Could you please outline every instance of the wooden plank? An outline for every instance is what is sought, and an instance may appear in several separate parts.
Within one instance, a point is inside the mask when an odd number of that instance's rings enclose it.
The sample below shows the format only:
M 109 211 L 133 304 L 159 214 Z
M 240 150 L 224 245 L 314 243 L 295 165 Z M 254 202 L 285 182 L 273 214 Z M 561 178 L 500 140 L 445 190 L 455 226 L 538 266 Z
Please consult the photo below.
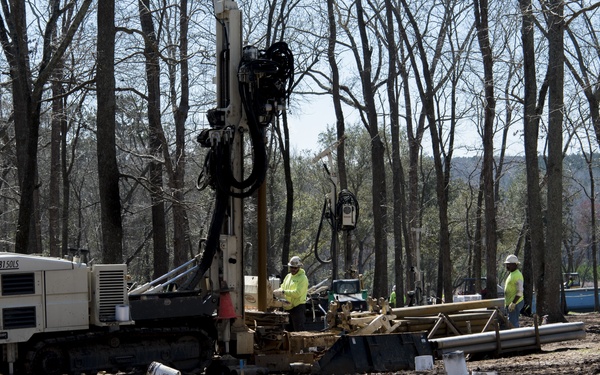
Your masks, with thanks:
M 471 320 L 469 321 L 478 320 L 488 320 L 495 310 L 489 310 L 491 311 L 473 312 L 468 312 L 456 314 L 446 314 L 454 321 L 464 321 Z M 407 316 L 402 318 L 402 320 L 420 322 L 424 322 L 437 321 L 438 316 L 421 316 L 415 317 Z
M 421 306 L 416 306 L 397 308 L 391 309 L 391 312 L 399 318 L 407 317 L 430 316 L 435 316 L 441 313 L 455 313 L 460 311 L 490 308 L 499 308 L 504 306 L 504 298 L 499 298 L 497 299 L 489 299 L 483 300 L 441 304 Z

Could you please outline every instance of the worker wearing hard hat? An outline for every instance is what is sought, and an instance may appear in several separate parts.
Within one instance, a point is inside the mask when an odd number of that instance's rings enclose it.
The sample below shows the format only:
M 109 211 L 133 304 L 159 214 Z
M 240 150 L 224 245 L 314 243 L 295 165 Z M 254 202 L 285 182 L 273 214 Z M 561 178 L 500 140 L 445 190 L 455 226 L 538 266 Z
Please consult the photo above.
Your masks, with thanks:
M 391 294 L 390 295 L 389 300 L 389 304 L 391 308 L 395 308 L 396 306 L 396 285 L 393 285 Z
M 302 266 L 301 259 L 297 256 L 293 256 L 288 263 L 289 272 L 284 279 L 280 288 L 275 290 L 273 293 L 276 298 L 284 298 L 289 304 L 284 304 L 284 308 L 289 314 L 290 323 L 288 327 L 288 331 L 303 331 L 304 327 L 306 307 L 306 301 L 308 286 L 308 279 Z
M 518 270 L 518 266 L 520 263 L 516 255 L 509 255 L 504 262 L 506 268 L 509 273 L 506 279 L 504 291 L 505 295 L 505 304 L 509 320 L 509 321 L 514 328 L 519 327 L 519 314 L 524 305 L 523 286 L 524 279 L 522 273 Z

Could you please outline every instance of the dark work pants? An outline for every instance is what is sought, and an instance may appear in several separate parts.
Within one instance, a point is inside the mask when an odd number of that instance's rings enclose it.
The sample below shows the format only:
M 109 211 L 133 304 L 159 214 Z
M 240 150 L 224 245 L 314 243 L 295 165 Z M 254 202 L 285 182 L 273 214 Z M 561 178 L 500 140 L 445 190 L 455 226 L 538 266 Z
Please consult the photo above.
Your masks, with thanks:
M 289 323 L 286 329 L 291 332 L 304 331 L 305 316 L 306 308 L 306 304 L 301 304 L 287 311 L 289 314 Z

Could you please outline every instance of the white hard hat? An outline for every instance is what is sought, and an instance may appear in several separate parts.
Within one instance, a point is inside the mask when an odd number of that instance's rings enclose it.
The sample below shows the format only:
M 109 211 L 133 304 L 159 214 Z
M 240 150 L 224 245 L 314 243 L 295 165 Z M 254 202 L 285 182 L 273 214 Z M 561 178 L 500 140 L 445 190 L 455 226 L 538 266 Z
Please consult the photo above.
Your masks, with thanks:
M 288 264 L 289 267 L 300 267 L 303 265 L 301 260 L 300 257 L 296 256 L 293 256 L 290 260 Z
M 511 255 L 513 254 L 509 255 L 508 255 L 504 263 L 507 264 L 520 264 L 520 263 L 516 255 Z

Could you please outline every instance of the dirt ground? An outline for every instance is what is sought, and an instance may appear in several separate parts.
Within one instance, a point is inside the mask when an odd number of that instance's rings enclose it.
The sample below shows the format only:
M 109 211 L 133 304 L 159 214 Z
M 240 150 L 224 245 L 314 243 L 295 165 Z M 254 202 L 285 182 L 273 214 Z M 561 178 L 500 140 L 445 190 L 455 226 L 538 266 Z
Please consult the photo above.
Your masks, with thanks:
M 586 335 L 585 339 L 550 343 L 542 345 L 541 351 L 525 353 L 514 352 L 498 358 L 468 358 L 466 363 L 469 374 L 473 373 L 504 375 L 520 374 L 524 375 L 537 374 L 562 374 L 577 375 L 600 374 L 600 313 L 586 313 L 569 315 L 565 318 L 570 322 L 581 322 L 585 324 Z M 419 374 L 447 374 L 442 360 L 435 360 L 434 369 L 429 371 L 417 372 Z M 521 316 L 520 327 L 533 326 L 533 319 Z M 414 370 L 410 372 L 403 371 L 396 374 L 415 374 Z

